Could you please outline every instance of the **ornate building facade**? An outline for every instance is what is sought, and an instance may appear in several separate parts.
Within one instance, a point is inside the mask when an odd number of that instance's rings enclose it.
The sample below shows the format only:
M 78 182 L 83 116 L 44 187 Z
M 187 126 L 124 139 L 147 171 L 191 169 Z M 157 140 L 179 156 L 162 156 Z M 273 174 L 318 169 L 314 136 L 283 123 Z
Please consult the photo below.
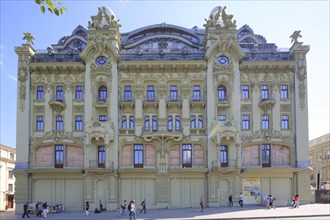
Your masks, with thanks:
M 89 201 L 92 207 L 98 207 L 98 201 L 102 200 L 106 209 L 117 209 L 121 201 L 133 199 L 140 201 L 146 198 L 149 208 L 198 206 L 198 202 L 202 196 L 209 206 L 226 206 L 230 193 L 236 201 L 241 191 L 245 193 L 245 204 L 261 204 L 263 195 L 274 194 L 278 200 L 290 200 L 293 193 L 300 193 L 301 203 L 308 203 L 311 197 L 308 146 L 306 56 L 310 46 L 298 42 L 299 32 L 292 34 L 292 48 L 280 51 L 274 43 L 268 43 L 264 37 L 255 33 L 247 24 L 238 29 L 232 15 L 227 14 L 224 7 L 217 7 L 212 10 L 202 30 L 196 27 L 190 29 L 165 23 L 148 26 L 126 33 L 121 33 L 116 15 L 107 7 L 100 7 L 96 16 L 92 16 L 87 29 L 79 25 L 70 36 L 62 38 L 46 50 L 35 50 L 32 45 L 34 38 L 26 32 L 27 43 L 15 48 L 18 58 L 18 89 L 17 142 L 18 156 L 15 170 L 17 195 L 15 200 L 19 206 L 27 201 L 46 201 L 50 204 L 62 203 L 68 210 L 81 210 L 85 201 Z
M 310 162 L 311 166 L 314 170 L 312 178 L 312 186 L 316 188 L 317 189 L 325 189 L 330 190 L 330 133 L 327 134 L 319 137 L 309 141 L 309 154 Z
M 16 149 L 0 144 L 0 211 L 3 211 L 9 209 L 15 208 L 14 204 L 15 182 L 14 172 L 16 157 Z

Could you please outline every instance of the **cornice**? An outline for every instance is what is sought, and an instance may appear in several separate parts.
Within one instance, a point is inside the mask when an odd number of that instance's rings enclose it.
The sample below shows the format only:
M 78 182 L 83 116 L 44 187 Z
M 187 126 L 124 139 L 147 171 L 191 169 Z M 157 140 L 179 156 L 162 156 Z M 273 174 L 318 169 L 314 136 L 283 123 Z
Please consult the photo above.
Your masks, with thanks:
M 51 62 L 47 63 L 43 62 L 37 62 L 35 63 L 31 63 L 30 62 L 29 67 L 32 72 L 36 74 L 81 74 L 85 69 L 85 65 L 81 63 L 77 62 Z
M 241 72 L 246 73 L 251 73 L 249 72 L 256 73 L 266 73 L 270 72 L 279 73 L 289 72 L 292 71 L 296 64 L 296 62 L 294 61 L 245 61 L 241 63 L 239 67 Z
M 142 72 L 151 73 L 149 72 L 173 73 L 178 72 L 176 73 L 199 72 L 204 71 L 206 68 L 206 61 L 202 61 L 197 61 L 144 61 L 121 61 L 119 64 L 119 68 L 122 72 L 131 73 L 138 73 Z

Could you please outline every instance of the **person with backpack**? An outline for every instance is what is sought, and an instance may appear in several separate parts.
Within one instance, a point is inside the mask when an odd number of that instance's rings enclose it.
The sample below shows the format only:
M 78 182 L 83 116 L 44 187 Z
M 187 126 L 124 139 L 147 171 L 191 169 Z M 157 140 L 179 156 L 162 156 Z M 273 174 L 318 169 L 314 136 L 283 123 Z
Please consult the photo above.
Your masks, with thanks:
M 131 200 L 128 206 L 129 213 L 130 219 L 130 220 L 134 219 L 135 220 L 136 218 L 136 211 L 135 200 Z
M 146 213 L 146 200 L 144 199 L 141 203 L 142 208 L 140 212 L 141 214 L 143 210 L 145 215 Z
M 124 200 L 124 201 L 121 205 L 121 216 L 127 216 L 126 209 L 126 200 Z

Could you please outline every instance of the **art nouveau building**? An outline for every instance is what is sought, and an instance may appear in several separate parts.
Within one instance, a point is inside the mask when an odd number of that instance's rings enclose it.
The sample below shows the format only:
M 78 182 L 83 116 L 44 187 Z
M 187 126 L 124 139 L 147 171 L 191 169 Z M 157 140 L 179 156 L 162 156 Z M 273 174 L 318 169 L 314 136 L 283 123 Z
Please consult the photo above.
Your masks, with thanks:
M 15 186 L 14 188 L 15 181 L 14 172 L 16 157 L 16 149 L 0 144 L 0 211 L 5 211 L 3 210 L 14 208 L 14 200 Z
M 79 25 L 70 36 L 62 38 L 46 50 L 35 50 L 32 45 L 34 38 L 26 33 L 27 43 L 15 48 L 18 58 L 18 87 L 17 142 L 18 156 L 15 170 L 17 195 L 16 200 L 18 205 L 28 201 L 46 201 L 50 204 L 62 203 L 67 210 L 81 210 L 85 201 L 89 201 L 93 209 L 102 200 L 106 209 L 117 209 L 123 199 L 140 201 L 145 198 L 150 208 L 167 207 L 189 207 L 198 206 L 198 202 L 203 196 L 209 206 L 226 206 L 230 193 L 236 201 L 240 192 L 244 191 L 246 203 L 255 204 L 261 203 L 262 195 L 274 194 L 278 200 L 290 200 L 293 193 L 300 193 L 301 203 L 308 203 L 311 197 L 308 146 L 306 57 L 309 47 L 298 42 L 299 31 L 292 35 L 293 46 L 289 49 L 281 50 L 246 25 L 238 29 L 232 15 L 228 15 L 223 7 L 213 8 L 205 25 L 205 29 L 195 27 L 191 29 L 165 23 L 148 26 L 126 33 L 121 33 L 117 18 L 109 8 L 100 7 L 96 16 L 92 16 L 87 29 Z

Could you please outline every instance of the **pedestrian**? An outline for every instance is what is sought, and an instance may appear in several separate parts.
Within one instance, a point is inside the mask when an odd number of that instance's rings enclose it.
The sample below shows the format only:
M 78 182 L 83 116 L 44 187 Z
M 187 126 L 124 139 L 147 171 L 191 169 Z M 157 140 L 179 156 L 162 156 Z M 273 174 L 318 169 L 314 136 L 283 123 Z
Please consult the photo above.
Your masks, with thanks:
M 135 220 L 136 218 L 136 209 L 135 200 L 131 200 L 128 206 L 129 213 L 130 219 L 130 220 L 134 219 Z
M 127 216 L 126 209 L 126 200 L 124 200 L 124 201 L 121 205 L 121 216 Z
M 141 203 L 142 208 L 140 212 L 141 214 L 143 210 L 145 215 L 146 213 L 146 199 L 144 199 Z
M 22 218 L 25 218 L 25 216 L 30 217 L 28 214 L 28 210 L 27 212 L 28 208 L 28 203 L 26 202 L 23 206 L 23 210 L 24 212 Z
M 204 212 L 205 205 L 204 202 L 203 197 L 201 197 L 200 202 L 200 208 L 201 212 Z
M 294 195 L 293 200 L 294 204 L 293 202 L 293 208 L 299 208 L 299 194 L 295 194 L 297 195 Z
M 102 200 L 100 198 L 99 202 L 100 212 L 102 212 L 103 206 Z
M 46 218 L 47 218 L 48 208 L 47 202 L 43 203 L 43 207 L 42 205 L 43 211 L 43 217 Z
M 233 207 L 232 195 L 231 194 L 228 198 L 229 202 L 229 206 L 232 207 Z
M 86 201 L 85 208 L 86 215 L 87 217 L 90 213 L 89 212 L 89 203 L 90 202 Z
M 239 196 L 239 202 L 238 202 L 242 209 L 243 205 L 243 201 L 244 197 L 242 191 Z
M 274 201 L 274 197 L 271 196 L 273 195 L 268 195 L 267 202 L 267 208 L 274 208 L 275 209 Z

